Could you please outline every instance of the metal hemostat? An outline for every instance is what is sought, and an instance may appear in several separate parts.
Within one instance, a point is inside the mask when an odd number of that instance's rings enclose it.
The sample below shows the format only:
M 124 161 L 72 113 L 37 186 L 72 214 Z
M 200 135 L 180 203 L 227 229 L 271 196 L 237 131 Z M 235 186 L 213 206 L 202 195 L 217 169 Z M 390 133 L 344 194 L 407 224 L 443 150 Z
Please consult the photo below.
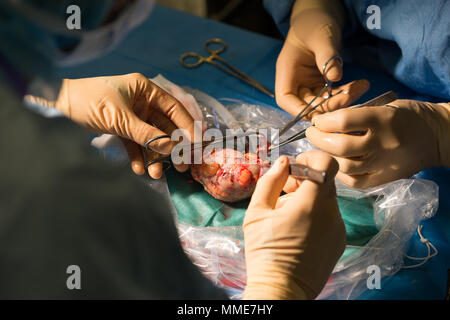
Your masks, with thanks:
M 227 62 L 218 55 L 226 50 L 227 46 L 226 42 L 218 38 L 216 38 L 207 40 L 204 47 L 206 51 L 211 54 L 207 57 L 204 57 L 195 52 L 190 52 L 183 54 L 180 58 L 180 62 L 184 67 L 189 68 L 195 68 L 199 66 L 203 63 L 208 63 L 246 83 L 252 86 L 258 90 L 266 94 L 272 98 L 275 97 L 273 93 L 263 85 Z M 217 49 L 212 49 L 212 44 L 219 48 Z M 194 62 L 190 63 L 188 61 L 189 58 L 194 60 Z

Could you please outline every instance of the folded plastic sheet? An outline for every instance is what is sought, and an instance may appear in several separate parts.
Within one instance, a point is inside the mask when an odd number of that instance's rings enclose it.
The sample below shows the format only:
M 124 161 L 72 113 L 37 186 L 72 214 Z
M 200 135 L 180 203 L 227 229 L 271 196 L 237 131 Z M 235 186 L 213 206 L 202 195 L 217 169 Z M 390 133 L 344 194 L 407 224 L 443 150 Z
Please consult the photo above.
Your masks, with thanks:
M 414 233 L 421 220 L 429 218 L 435 214 L 438 204 L 438 188 L 433 182 L 419 179 L 403 179 L 372 189 L 357 190 L 338 184 L 337 192 L 339 205 L 346 228 L 347 248 L 335 267 L 332 275 L 318 298 L 323 299 L 354 299 L 367 289 L 368 267 L 374 265 L 379 267 L 381 277 L 385 279 L 400 270 L 404 264 L 404 257 L 409 240 Z M 216 284 L 237 293 L 242 292 L 245 288 L 245 263 L 243 233 L 241 226 L 196 226 L 180 221 L 178 226 L 183 247 L 194 263 Z

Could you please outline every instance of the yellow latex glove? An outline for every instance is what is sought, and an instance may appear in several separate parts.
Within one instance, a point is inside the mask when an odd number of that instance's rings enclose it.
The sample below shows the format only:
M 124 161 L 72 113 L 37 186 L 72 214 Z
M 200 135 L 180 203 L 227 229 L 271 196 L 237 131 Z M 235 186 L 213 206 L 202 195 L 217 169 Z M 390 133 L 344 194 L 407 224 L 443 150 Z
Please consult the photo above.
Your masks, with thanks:
M 59 109 L 66 116 L 81 125 L 97 133 L 105 133 L 119 135 L 128 152 L 132 169 L 137 174 L 144 174 L 145 168 L 143 153 L 144 151 L 148 160 L 156 157 L 160 154 L 169 154 L 176 143 L 167 138 L 154 141 L 150 146 L 153 151 L 144 150 L 145 143 L 153 137 L 172 133 L 176 128 L 186 129 L 193 138 L 194 122 L 192 117 L 182 104 L 141 74 L 133 73 L 124 75 L 78 79 L 72 80 L 64 79 L 57 101 L 46 101 L 40 98 L 29 96 L 24 98 L 31 100 L 36 100 L 42 104 Z M 161 177 L 163 168 L 161 163 L 156 163 L 148 167 L 148 172 L 150 176 L 157 179 Z M 175 167 L 180 171 L 188 170 L 188 166 L 183 164 Z
M 378 185 L 402 178 L 407 178 L 421 170 L 437 166 L 450 166 L 450 104 L 436 104 L 411 100 L 397 100 L 385 106 L 343 109 L 314 117 L 313 122 L 315 126 L 307 129 L 306 134 L 310 141 L 318 148 L 334 156 L 339 163 L 339 171 L 337 178 L 346 184 L 353 187 L 364 188 Z M 348 134 L 348 132 L 362 131 L 363 135 Z
M 279 106 L 291 114 L 295 116 L 318 94 L 325 84 L 322 73 L 322 68 L 331 57 L 338 55 L 341 35 L 341 27 L 344 22 L 345 13 L 339 1 L 319 0 L 298 0 L 293 7 L 290 29 L 276 64 L 276 79 L 275 83 L 276 99 Z M 370 83 L 366 80 L 357 80 L 332 89 L 335 94 L 339 89 L 344 92 L 327 101 L 308 117 L 314 114 L 333 110 L 350 105 L 368 90 Z M 342 77 L 342 66 L 338 60 L 334 59 L 329 63 L 325 73 L 329 81 L 339 81 Z M 318 103 L 322 99 L 318 98 L 314 103 Z
M 300 155 L 297 159 L 298 163 L 310 166 L 315 169 L 327 171 L 327 181 L 321 185 L 308 180 L 296 180 L 298 184 L 296 190 L 287 196 L 279 197 L 289 175 L 289 159 L 284 156 L 280 157 L 266 174 L 259 179 L 244 219 L 243 228 L 244 232 L 247 275 L 247 286 L 244 293 L 244 299 L 313 299 L 320 293 L 345 247 L 345 228 L 337 204 L 334 178 L 338 168 L 336 161 L 325 153 L 318 151 L 311 151 Z

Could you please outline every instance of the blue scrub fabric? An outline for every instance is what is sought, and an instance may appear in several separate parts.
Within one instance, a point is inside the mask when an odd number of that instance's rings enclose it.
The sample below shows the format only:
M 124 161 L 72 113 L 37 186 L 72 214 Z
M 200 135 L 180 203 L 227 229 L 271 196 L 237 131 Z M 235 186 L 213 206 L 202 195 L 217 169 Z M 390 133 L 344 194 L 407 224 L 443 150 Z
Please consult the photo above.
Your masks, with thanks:
M 361 30 L 373 36 L 372 46 L 381 66 L 393 75 L 396 80 L 417 92 L 428 96 L 432 96 L 450 101 L 450 2 L 445 0 L 424 1 L 420 0 L 405 0 L 401 1 L 387 0 L 343 0 L 346 9 L 348 21 L 344 34 L 347 38 Z M 281 32 L 285 35 L 289 28 L 289 19 L 292 6 L 295 1 L 285 0 L 264 0 L 265 7 L 271 13 Z M 368 29 L 367 20 L 373 13 L 367 13 L 367 8 L 372 5 L 379 6 L 381 14 L 380 29 Z M 351 42 L 355 42 L 355 38 L 351 38 Z M 363 33 L 359 35 L 368 38 Z M 358 53 L 352 56 L 360 56 Z

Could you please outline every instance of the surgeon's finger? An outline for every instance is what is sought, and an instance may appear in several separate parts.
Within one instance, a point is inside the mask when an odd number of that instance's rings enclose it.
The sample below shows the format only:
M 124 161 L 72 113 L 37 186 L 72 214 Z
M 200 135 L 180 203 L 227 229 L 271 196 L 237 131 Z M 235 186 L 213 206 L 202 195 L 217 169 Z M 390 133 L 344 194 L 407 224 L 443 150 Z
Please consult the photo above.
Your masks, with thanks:
M 329 106 L 333 108 L 329 110 L 329 112 L 337 109 L 347 107 L 352 104 L 356 101 L 365 93 L 369 90 L 370 86 L 370 82 L 365 79 L 360 79 L 343 85 L 338 87 L 333 90 L 333 94 L 336 94 L 330 100 Z M 342 90 L 342 93 L 338 94 L 336 93 Z
M 323 98 L 318 97 L 315 101 L 314 105 L 310 106 L 306 108 L 311 100 L 315 97 L 311 89 L 307 87 L 300 87 L 296 95 L 296 99 L 299 101 L 296 106 L 295 109 L 295 114 L 293 115 L 297 116 L 301 111 L 303 116 L 304 115 L 314 106 L 318 104 L 317 103 Z
M 278 89 L 277 97 L 277 104 L 286 111 L 292 115 L 296 116 L 306 107 L 310 100 L 305 101 L 304 97 L 314 97 L 310 88 L 303 86 L 299 86 L 298 82 L 293 82 L 289 86 L 282 88 Z
M 312 86 L 314 82 L 321 81 L 320 74 L 313 66 L 304 66 L 302 62 L 302 55 L 304 55 L 300 49 L 287 42 L 286 41 L 277 59 L 276 68 L 275 95 L 277 104 L 286 111 L 292 115 L 296 116 L 305 105 L 305 102 L 298 98 L 298 90 L 306 85 L 302 80 L 307 79 L 308 81 L 308 86 Z
M 154 179 L 158 179 L 162 177 L 163 171 L 163 163 L 162 161 L 152 162 L 155 160 L 161 160 L 162 155 L 156 152 L 149 150 L 143 150 L 143 151 L 145 155 L 145 164 L 146 170 L 149 176 Z M 154 162 L 151 164 L 149 163 Z
M 136 115 L 133 113 L 128 114 L 128 122 L 123 132 L 118 133 L 123 137 L 133 141 L 144 147 L 151 139 L 152 141 L 147 147 L 156 152 L 166 155 L 170 154 L 171 151 L 175 145 L 175 144 L 167 133 L 153 126 L 142 120 Z
M 324 103 L 313 112 L 308 115 L 309 119 L 310 119 L 315 115 L 319 113 L 326 113 L 334 111 L 342 108 L 346 108 L 354 102 L 358 100 L 369 88 L 370 84 L 368 81 L 363 79 L 364 80 L 357 80 L 338 87 L 332 89 L 332 94 L 331 98 L 327 99 Z M 326 92 L 322 95 L 326 98 L 328 97 L 328 92 Z M 318 94 L 319 88 L 314 93 Z
M 331 81 L 337 81 L 341 80 L 343 73 L 343 66 L 339 59 L 333 59 L 331 58 L 339 55 L 338 49 L 339 45 L 340 33 L 339 29 L 333 23 L 326 23 L 313 31 L 304 35 L 303 39 L 307 48 L 313 52 L 315 57 L 317 68 L 320 72 L 324 72 L 324 76 Z M 314 20 L 313 16 L 307 17 L 305 15 L 305 19 L 310 19 Z
M 179 128 L 184 129 L 188 131 L 190 135 L 189 139 L 193 142 L 194 134 L 194 119 L 183 105 L 175 98 L 162 89 L 158 88 L 158 89 L 152 91 L 152 96 L 150 100 L 151 107 L 153 107 L 157 110 L 161 111 L 169 119 Z
M 399 171 L 394 168 L 386 166 L 371 171 L 367 173 L 363 174 L 355 174 L 351 175 L 340 172 L 338 173 L 337 178 L 345 184 L 351 187 L 356 188 L 368 188 L 378 186 L 382 184 L 390 182 L 396 179 L 404 178 L 405 176 L 400 173 Z
M 316 150 L 302 153 L 296 158 L 296 162 L 314 169 L 326 172 L 326 181 L 322 184 L 305 179 L 294 193 L 298 195 L 297 199 L 302 199 L 303 194 L 303 200 L 301 201 L 288 201 L 285 208 L 298 209 L 304 207 L 306 203 L 312 204 L 316 198 L 323 197 L 335 197 L 336 189 L 335 191 L 334 178 L 338 170 L 338 165 L 335 159 L 323 152 Z M 304 199 L 304 195 L 308 195 L 308 199 Z
M 332 171 L 334 171 L 336 167 L 336 163 L 332 160 L 330 156 L 320 151 L 312 151 L 300 154 L 296 160 L 297 163 L 309 166 L 309 162 L 313 162 L 315 167 L 324 169 L 316 169 L 322 171 L 331 170 L 330 174 L 334 177 L 336 173 Z M 302 179 L 291 176 L 290 175 L 283 189 L 284 192 L 289 193 L 295 192 L 300 186 L 305 179 Z M 315 161 L 312 161 L 311 158 L 315 158 Z M 332 166 L 329 169 L 328 166 Z M 327 176 L 327 182 L 328 180 L 328 174 Z
M 317 150 L 312 150 L 306 152 L 300 153 L 296 158 L 296 163 L 307 166 L 313 169 L 321 171 L 325 171 L 327 173 L 327 181 L 333 180 L 338 170 L 338 165 L 332 157 L 325 153 L 321 151 Z M 329 175 L 330 179 L 328 179 Z
M 370 173 L 355 175 L 350 175 L 343 173 L 339 172 L 336 177 L 342 182 L 346 185 L 353 188 L 367 188 L 376 185 L 378 185 L 376 181 L 374 181 L 374 176 L 375 178 L 376 173 Z
M 341 133 L 358 132 L 364 132 L 373 127 L 375 123 L 376 118 L 372 112 L 368 112 L 363 108 L 359 109 L 349 109 L 347 108 L 320 115 L 313 116 L 312 122 L 316 127 L 322 131 L 327 132 L 337 132 Z
M 317 113 L 321 113 L 325 110 L 328 109 L 327 104 L 330 102 L 324 98 L 325 92 L 323 92 L 321 96 L 317 95 L 320 93 L 320 89 L 316 90 L 299 90 L 299 95 L 304 102 L 305 100 L 305 106 L 309 105 L 308 109 L 305 110 L 303 114 L 304 118 L 310 120 L 311 116 Z
M 150 177 L 154 179 L 159 179 L 162 177 L 163 171 L 163 165 L 161 162 L 158 162 L 154 163 L 149 166 L 148 165 L 147 171 Z
M 169 135 L 173 135 L 172 134 L 178 127 L 169 119 L 167 115 L 158 110 L 154 110 L 150 115 L 148 121 L 149 122 L 159 129 L 163 131 Z
M 286 193 L 292 193 L 296 191 L 300 186 L 304 180 L 304 179 L 297 178 L 290 175 L 287 180 L 284 187 L 283 186 L 283 191 Z M 302 164 L 307 162 L 305 160 L 306 155 L 299 155 L 296 160 L 296 163 Z M 321 157 L 325 157 L 328 161 L 330 157 L 322 152 L 321 152 L 316 156 Z M 315 156 L 314 152 L 310 155 Z M 307 153 L 307 157 L 309 154 L 311 153 Z M 313 164 L 317 166 L 317 163 Z M 325 166 L 321 166 L 322 167 L 327 167 Z
M 142 151 L 142 147 L 137 144 L 134 142 L 124 138 L 120 138 L 127 152 L 130 161 L 130 165 L 132 170 L 135 174 L 141 175 L 145 173 L 145 169 L 143 156 Z
M 296 93 L 297 89 L 291 90 L 289 89 L 285 90 L 279 89 L 277 90 L 276 91 L 276 101 L 279 106 L 287 112 L 294 116 L 295 116 L 300 112 L 302 108 L 305 104 L 305 102 L 298 97 Z
M 283 191 L 286 193 L 291 193 L 296 191 L 300 185 L 302 181 L 303 180 L 290 176 L 289 176 L 286 182 L 284 188 L 283 186 Z
M 367 133 L 363 135 L 357 135 L 341 133 L 331 133 L 322 131 L 312 125 L 306 131 L 306 135 L 307 137 L 315 147 L 332 155 L 343 157 L 355 157 L 366 156 L 371 149 L 372 145 L 371 134 Z
M 351 82 L 336 88 L 332 89 L 332 97 L 327 100 L 314 110 L 307 115 L 307 119 L 311 119 L 314 115 L 330 112 L 347 107 L 357 100 L 369 89 L 370 83 L 365 79 Z M 307 103 L 314 101 L 311 107 L 317 106 L 321 102 L 328 96 L 328 92 L 326 91 L 319 97 L 315 98 L 319 94 L 323 87 L 319 87 L 311 92 L 299 91 L 299 97 Z
M 151 114 L 150 119 L 151 122 L 160 129 L 167 133 L 167 134 L 172 136 L 173 132 L 179 128 L 164 114 L 158 110 L 156 110 Z M 179 172 L 184 172 L 188 170 L 189 168 L 189 164 L 185 164 L 181 163 L 183 164 L 174 164 L 175 169 Z M 184 140 L 185 138 L 189 140 L 190 142 L 190 137 L 185 137 L 179 142 L 182 143 L 189 143 Z M 174 141 L 174 143 L 178 143 L 178 141 Z
M 320 92 L 323 87 L 311 88 L 313 89 L 304 87 L 299 89 L 298 94 L 301 99 L 305 101 L 305 103 L 310 103 Z M 317 101 L 320 101 L 324 96 L 324 92 L 322 92 L 322 95 L 315 100 L 316 103 L 314 104 L 317 104 Z M 321 99 L 320 100 L 316 100 L 319 99 Z
M 334 156 L 339 165 L 339 172 L 349 175 L 359 175 L 371 173 L 375 171 L 372 167 L 373 158 L 369 154 L 369 156 L 361 158 L 346 158 Z
M 268 209 L 274 209 L 281 192 L 286 181 L 289 175 L 289 160 L 286 156 L 282 156 L 277 159 L 270 169 L 259 179 L 249 205 L 249 209 L 261 208 Z
M 300 111 L 306 106 L 306 103 L 297 97 L 297 95 L 291 93 L 283 96 L 282 97 L 278 96 L 277 100 L 277 104 L 287 112 L 294 116 L 297 116 Z

